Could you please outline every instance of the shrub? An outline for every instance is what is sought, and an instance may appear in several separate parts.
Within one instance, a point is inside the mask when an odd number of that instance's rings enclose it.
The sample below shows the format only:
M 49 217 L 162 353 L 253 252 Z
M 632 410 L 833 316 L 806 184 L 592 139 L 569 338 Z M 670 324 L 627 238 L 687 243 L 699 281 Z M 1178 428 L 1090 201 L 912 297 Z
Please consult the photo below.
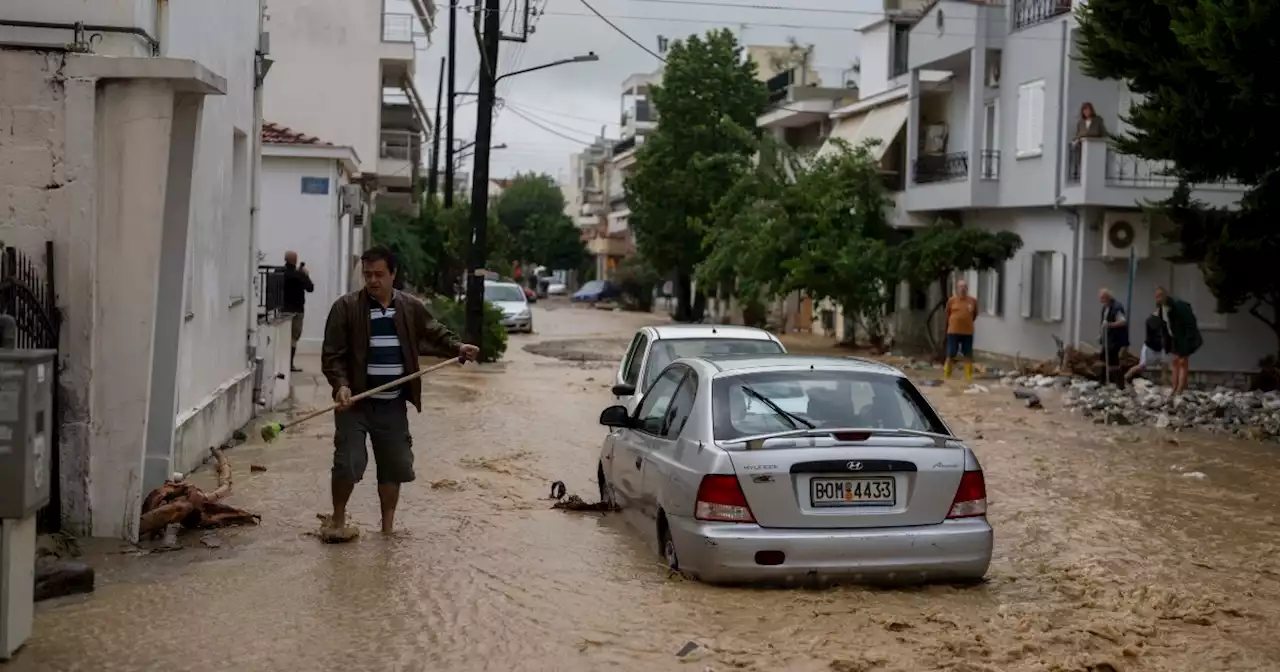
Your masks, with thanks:
M 481 348 L 481 362 L 494 362 L 500 360 L 507 348 L 508 334 L 502 323 L 503 312 L 491 303 L 485 302 L 485 308 Z M 461 335 L 465 333 L 465 303 L 457 302 L 438 294 L 432 299 L 431 310 L 435 318 L 455 333 Z

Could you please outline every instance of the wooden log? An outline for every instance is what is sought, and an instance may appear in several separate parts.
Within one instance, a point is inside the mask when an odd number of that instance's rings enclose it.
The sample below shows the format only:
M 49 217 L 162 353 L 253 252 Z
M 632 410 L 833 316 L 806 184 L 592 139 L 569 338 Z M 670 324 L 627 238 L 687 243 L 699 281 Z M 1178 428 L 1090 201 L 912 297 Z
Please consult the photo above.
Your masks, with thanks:
M 152 536 L 162 531 L 166 525 L 173 523 L 180 523 L 186 520 L 196 512 L 197 508 L 196 504 L 188 500 L 181 500 L 165 504 L 143 514 L 140 522 L 139 533 L 140 537 Z
M 230 464 L 223 451 L 216 447 L 211 447 L 210 450 L 216 462 L 217 484 L 215 491 L 207 496 L 207 500 L 211 502 L 216 502 L 221 500 L 230 494 L 232 487 L 232 472 Z

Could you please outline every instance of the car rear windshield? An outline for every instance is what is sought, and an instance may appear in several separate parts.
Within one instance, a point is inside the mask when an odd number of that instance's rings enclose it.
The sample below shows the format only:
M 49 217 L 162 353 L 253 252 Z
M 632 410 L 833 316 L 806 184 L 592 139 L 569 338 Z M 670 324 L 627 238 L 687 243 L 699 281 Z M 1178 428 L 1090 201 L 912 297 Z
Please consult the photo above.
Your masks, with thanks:
M 785 351 L 777 342 L 765 339 L 690 338 L 688 339 L 660 339 L 654 343 L 646 369 L 646 381 L 643 389 L 647 390 L 666 366 L 679 358 L 719 355 L 781 354 Z
M 486 301 L 497 302 L 519 302 L 525 300 L 525 295 L 522 289 L 514 285 L 489 284 L 485 286 L 484 295 Z
M 712 397 L 715 440 L 730 441 L 744 437 L 807 428 L 806 422 L 816 428 L 859 428 L 904 429 L 947 433 L 945 426 L 914 385 L 904 377 L 873 372 L 841 370 L 785 370 L 721 377 L 714 380 Z

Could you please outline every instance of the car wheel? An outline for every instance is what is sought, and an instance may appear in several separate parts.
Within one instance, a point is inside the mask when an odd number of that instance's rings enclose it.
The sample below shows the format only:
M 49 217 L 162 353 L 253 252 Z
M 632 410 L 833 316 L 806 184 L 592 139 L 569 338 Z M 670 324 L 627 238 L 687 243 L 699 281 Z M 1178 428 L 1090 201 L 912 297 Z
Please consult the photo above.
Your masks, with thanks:
M 675 545 L 670 533 L 669 528 L 664 517 L 659 517 L 659 541 L 661 550 L 664 560 L 669 568 L 676 571 L 680 569 L 678 556 Z

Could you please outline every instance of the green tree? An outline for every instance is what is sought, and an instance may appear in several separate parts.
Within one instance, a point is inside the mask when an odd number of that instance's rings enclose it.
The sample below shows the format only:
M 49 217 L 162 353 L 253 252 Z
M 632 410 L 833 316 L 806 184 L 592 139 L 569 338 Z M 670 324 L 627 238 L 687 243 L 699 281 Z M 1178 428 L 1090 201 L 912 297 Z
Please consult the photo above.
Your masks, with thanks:
M 560 187 L 550 175 L 529 172 L 517 174 L 497 199 L 494 210 L 508 237 L 507 260 L 515 262 L 534 262 L 558 268 L 546 258 L 548 254 L 562 252 L 566 229 L 560 225 L 565 223 L 576 232 L 572 222 L 564 214 L 566 203 Z M 575 268 L 577 263 L 576 258 L 572 265 L 563 268 Z
M 409 214 L 396 211 L 376 212 L 372 218 L 373 236 L 378 243 L 386 246 L 394 252 L 399 263 L 398 277 L 408 285 L 416 287 L 429 287 L 434 285 L 434 274 L 439 258 L 433 254 L 424 243 L 423 222 Z
M 1180 260 L 1198 264 L 1222 312 L 1234 312 L 1244 307 L 1274 332 L 1280 354 L 1280 274 L 1267 271 L 1280 249 L 1280 229 L 1274 225 L 1280 212 L 1280 128 L 1273 121 L 1280 112 L 1280 80 L 1267 75 L 1267 63 L 1280 63 L 1280 43 L 1275 36 L 1280 4 L 1273 2 L 1206 2 L 1198 0 L 1156 0 L 1136 3 L 1123 0 L 1092 0 L 1079 11 L 1081 60 L 1087 75 L 1125 81 L 1141 100 L 1127 120 L 1133 132 L 1115 140 L 1120 151 L 1148 159 L 1169 161 L 1182 184 L 1168 200 L 1150 205 L 1173 221 L 1171 240 L 1181 245 Z M 1236 209 L 1211 208 L 1191 198 L 1189 184 L 1219 182 L 1229 180 L 1251 187 Z
M 1018 234 L 1006 231 L 992 232 L 970 227 L 962 227 L 943 219 L 916 233 L 897 249 L 896 256 L 900 277 L 919 287 L 927 287 L 935 283 L 942 289 L 940 301 L 931 308 L 925 322 L 932 324 L 934 317 L 946 304 L 949 280 L 954 272 L 969 270 L 990 270 L 1010 259 L 1023 244 Z M 934 350 L 940 350 L 943 341 L 940 335 L 927 330 L 927 335 Z
M 661 272 L 674 274 L 678 321 L 694 319 L 692 283 L 695 266 L 706 258 L 703 243 L 714 207 L 740 178 L 741 157 L 750 157 L 756 150 L 750 131 L 767 103 L 766 89 L 756 78 L 756 64 L 743 57 L 742 48 L 729 30 L 715 30 L 702 37 L 694 35 L 671 45 L 661 84 L 652 86 L 650 96 L 661 118 L 658 128 L 638 149 L 636 167 L 624 186 L 639 251 Z
M 562 212 L 554 214 L 538 214 L 530 217 L 523 232 L 528 240 L 527 245 L 532 254 L 528 259 L 552 269 L 574 270 L 580 268 L 589 255 L 582 239 L 582 232 L 567 215 Z

